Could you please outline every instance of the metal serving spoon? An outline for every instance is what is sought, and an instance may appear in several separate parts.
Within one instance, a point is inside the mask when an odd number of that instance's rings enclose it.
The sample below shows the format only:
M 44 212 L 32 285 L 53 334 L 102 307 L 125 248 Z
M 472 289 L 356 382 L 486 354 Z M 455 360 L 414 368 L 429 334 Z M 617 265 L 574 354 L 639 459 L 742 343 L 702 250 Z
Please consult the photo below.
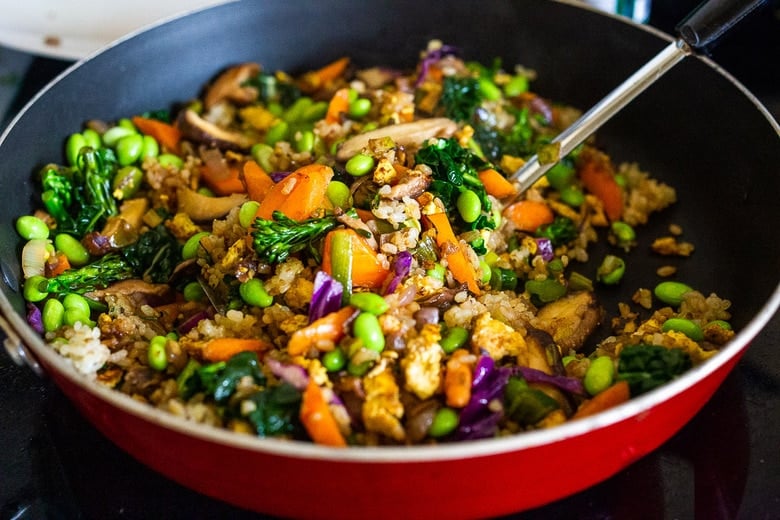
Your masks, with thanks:
M 703 52 L 732 27 L 750 13 L 767 2 L 767 0 L 711 0 L 698 7 L 676 26 L 679 37 L 638 70 L 554 139 L 545 148 L 550 158 L 542 157 L 538 154 L 534 155 L 520 168 L 509 177 L 518 187 L 520 194 L 532 185 L 561 159 L 568 154 L 629 103 L 675 65 L 688 55 Z

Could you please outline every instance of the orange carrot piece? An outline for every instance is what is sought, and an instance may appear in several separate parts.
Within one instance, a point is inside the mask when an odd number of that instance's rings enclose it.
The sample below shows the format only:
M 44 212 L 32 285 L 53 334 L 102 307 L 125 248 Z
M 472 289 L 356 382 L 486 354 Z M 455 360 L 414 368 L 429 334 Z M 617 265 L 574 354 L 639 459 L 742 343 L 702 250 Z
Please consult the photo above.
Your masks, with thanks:
M 326 65 L 314 72 L 319 81 L 319 85 L 323 85 L 336 79 L 343 74 L 350 62 L 349 57 L 342 57 Z
M 614 169 L 608 156 L 601 152 L 586 149 L 582 153 L 577 165 L 578 174 L 586 190 L 596 196 L 602 202 L 606 215 L 613 221 L 620 219 L 623 209 L 623 195 L 622 190 L 615 179 Z
M 331 347 L 346 335 L 346 325 L 349 319 L 354 315 L 355 310 L 352 306 L 347 306 L 326 315 L 316 320 L 307 326 L 303 328 L 296 330 L 291 336 L 287 346 L 288 353 L 293 356 L 305 354 L 312 346 L 320 349 Z
M 436 241 L 442 256 L 447 262 L 449 269 L 452 273 L 453 277 L 459 282 L 466 283 L 470 291 L 476 295 L 480 295 L 481 293 L 477 280 L 477 275 L 476 271 L 469 261 L 453 231 L 448 217 L 446 213 L 438 213 L 425 216 L 433 226 L 436 231 Z
M 479 172 L 478 175 L 480 180 L 485 187 L 487 193 L 499 199 L 501 199 L 518 194 L 516 186 L 496 170 L 492 168 L 488 168 Z
M 275 183 L 265 170 L 254 160 L 250 160 L 243 164 L 243 177 L 250 200 L 261 202 L 269 190 L 273 187 Z
M 378 255 L 365 239 L 351 228 L 332 230 L 326 235 L 323 246 L 322 267 L 325 272 L 332 275 L 331 253 L 333 236 L 337 233 L 344 233 L 348 235 L 352 246 L 351 279 L 353 287 L 376 288 L 382 287 L 390 272 L 379 259 Z
M 295 220 L 302 220 L 308 218 L 317 209 L 323 207 L 326 195 L 327 186 L 333 176 L 333 171 L 330 167 L 320 164 L 311 164 L 298 169 L 271 187 L 261 202 L 256 216 L 265 219 L 271 219 L 274 211 L 280 211 L 288 217 Z
M 271 349 L 274 345 L 259 339 L 221 338 L 216 338 L 209 341 L 201 351 L 203 358 L 211 362 L 226 361 L 234 355 L 246 351 L 262 352 Z
M 446 404 L 451 407 L 460 408 L 465 407 L 471 397 L 471 388 L 473 376 L 473 370 L 472 363 L 467 360 L 472 355 L 465 349 L 457 349 L 447 362 L 444 383 L 444 388 L 446 400 Z
M 590 416 L 618 405 L 629 400 L 630 396 L 629 384 L 625 381 L 618 381 L 589 400 L 582 403 L 571 419 L 577 419 Z
M 225 196 L 238 193 L 246 193 L 247 189 L 240 177 L 239 169 L 231 167 L 227 176 L 216 175 L 209 167 L 205 165 L 201 167 L 201 177 L 206 185 L 216 194 L 220 196 Z
M 508 206 L 504 211 L 504 215 L 510 219 L 519 230 L 531 233 L 535 232 L 540 226 L 553 222 L 554 218 L 554 214 L 548 205 L 544 202 L 532 200 L 522 200 Z
M 49 258 L 45 265 L 45 273 L 47 277 L 55 277 L 72 267 L 66 255 L 61 252 L 57 252 L 55 256 Z
M 303 393 L 299 417 L 308 434 L 315 443 L 330 446 L 345 447 L 347 444 L 330 409 L 321 389 L 311 377 L 308 384 Z
M 349 89 L 345 88 L 337 90 L 329 103 L 325 119 L 327 123 L 336 123 L 340 121 L 341 114 L 349 111 Z
M 140 132 L 144 134 L 152 137 L 164 148 L 172 152 L 177 150 L 181 137 L 181 133 L 176 126 L 158 120 L 136 116 L 131 119 L 133 123 Z

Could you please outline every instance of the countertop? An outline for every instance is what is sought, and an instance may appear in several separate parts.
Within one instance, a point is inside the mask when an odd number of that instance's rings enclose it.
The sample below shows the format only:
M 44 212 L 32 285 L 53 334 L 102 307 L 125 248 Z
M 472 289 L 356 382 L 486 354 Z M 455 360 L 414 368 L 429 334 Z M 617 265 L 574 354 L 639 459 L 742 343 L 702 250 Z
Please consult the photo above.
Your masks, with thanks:
M 662 447 L 606 481 L 580 493 L 547 506 L 510 517 L 520 519 L 579 518 L 583 519 L 642 518 L 780 519 L 780 354 L 780 316 L 776 314 L 717 392 L 696 417 Z M 258 516 L 192 492 L 151 471 L 121 451 L 86 422 L 49 380 L 37 378 L 30 370 L 14 365 L 0 348 L 0 519 L 215 518 L 250 519 Z M 746 22 L 713 51 L 712 57 L 753 91 L 777 118 L 780 114 L 780 9 L 775 1 L 760 18 Z M 28 55 L 0 47 L 0 123 L 7 124 L 7 116 L 21 108 L 26 100 L 70 63 Z M 655 0 L 650 23 L 667 31 L 697 2 Z

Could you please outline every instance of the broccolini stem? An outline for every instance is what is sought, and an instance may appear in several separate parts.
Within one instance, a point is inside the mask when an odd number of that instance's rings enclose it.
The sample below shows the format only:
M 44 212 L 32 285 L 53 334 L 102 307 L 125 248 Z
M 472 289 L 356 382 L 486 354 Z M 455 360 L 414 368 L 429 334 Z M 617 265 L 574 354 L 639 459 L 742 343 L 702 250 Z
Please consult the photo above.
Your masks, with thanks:
M 134 271 L 128 263 L 117 254 L 108 254 L 94 262 L 78 269 L 70 269 L 55 277 L 49 279 L 45 291 L 52 294 L 73 293 L 82 294 L 96 289 L 105 287 L 114 282 L 129 279 L 135 277 Z
M 260 258 L 271 263 L 283 262 L 289 255 L 305 248 L 314 240 L 324 235 L 339 224 L 335 216 L 329 216 L 298 221 L 289 218 L 279 211 L 274 211 L 272 220 L 259 218 L 255 220 L 254 229 L 252 233 L 254 248 Z

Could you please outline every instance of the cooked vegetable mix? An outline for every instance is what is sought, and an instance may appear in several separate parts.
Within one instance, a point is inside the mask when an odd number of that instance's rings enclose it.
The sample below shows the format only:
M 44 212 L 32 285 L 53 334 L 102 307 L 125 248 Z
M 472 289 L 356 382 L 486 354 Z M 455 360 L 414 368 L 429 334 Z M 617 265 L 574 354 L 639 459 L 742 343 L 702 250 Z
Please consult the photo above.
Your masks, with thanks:
M 666 383 L 713 355 L 733 337 L 728 300 L 704 294 L 680 280 L 659 280 L 654 288 L 636 287 L 632 300 L 605 310 L 598 294 L 630 280 L 632 252 L 642 244 L 642 223 L 676 201 L 675 191 L 632 164 L 616 165 L 590 142 L 582 145 L 522 195 L 508 178 L 531 154 L 548 152 L 544 146 L 576 116 L 576 109 L 552 102 L 533 91 L 534 71 L 468 62 L 455 47 L 433 41 L 410 71 L 358 67 L 345 57 L 300 75 L 265 70 L 257 63 L 240 64 L 217 76 L 201 95 L 169 111 L 159 107 L 115 121 L 91 121 L 63 140 L 63 155 L 39 171 L 40 210 L 17 219 L 30 320 L 49 344 L 87 377 L 170 413 L 240 433 L 305 440 L 328 446 L 440 443 L 495 437 L 554 426 L 604 411 Z M 588 246 L 599 242 L 609 251 L 597 260 Z M 675 254 L 689 256 L 694 247 L 686 243 Z

